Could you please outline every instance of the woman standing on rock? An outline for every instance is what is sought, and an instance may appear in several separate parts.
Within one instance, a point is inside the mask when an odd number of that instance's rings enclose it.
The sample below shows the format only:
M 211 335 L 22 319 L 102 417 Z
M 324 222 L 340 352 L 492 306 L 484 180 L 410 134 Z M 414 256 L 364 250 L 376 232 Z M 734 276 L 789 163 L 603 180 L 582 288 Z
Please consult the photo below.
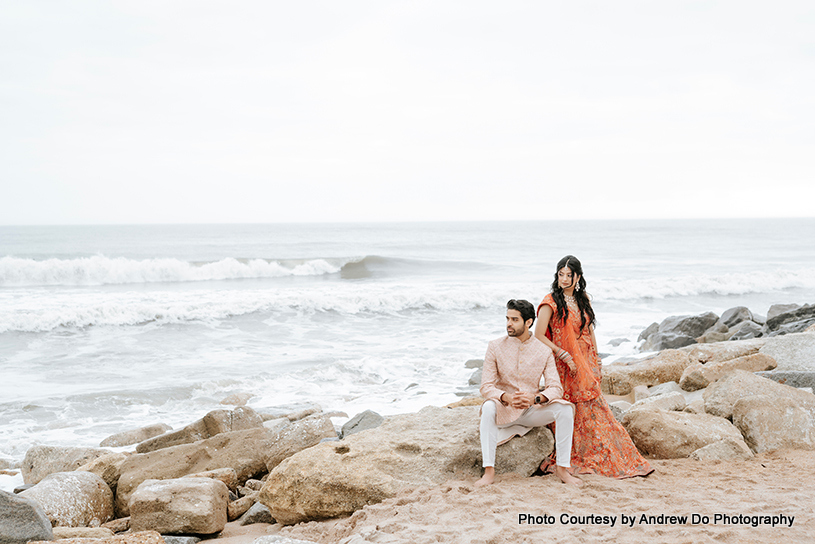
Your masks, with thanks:
M 585 474 L 595 473 L 617 478 L 644 476 L 653 471 L 649 463 L 640 455 L 627 432 L 613 415 L 601 391 L 601 362 L 597 354 L 597 345 L 594 333 L 595 315 L 586 291 L 586 283 L 579 260 L 570 254 L 559 261 L 550 292 L 537 308 L 538 320 L 534 335 L 553 350 L 564 391 L 563 398 L 575 404 L 574 428 L 571 464 L 574 472 Z M 548 459 L 540 468 L 546 470 L 551 464 Z

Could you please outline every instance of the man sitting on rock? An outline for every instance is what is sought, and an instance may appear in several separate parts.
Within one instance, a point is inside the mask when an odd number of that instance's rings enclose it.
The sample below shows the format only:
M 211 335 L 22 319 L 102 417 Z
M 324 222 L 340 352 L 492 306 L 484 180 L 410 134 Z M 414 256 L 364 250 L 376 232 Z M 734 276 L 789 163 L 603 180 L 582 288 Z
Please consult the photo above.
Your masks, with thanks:
M 478 487 L 493 483 L 495 475 L 495 460 L 497 445 L 514 437 L 525 435 L 532 427 L 545 426 L 555 421 L 556 461 L 555 474 L 566 484 L 581 486 L 583 481 L 569 473 L 573 430 L 574 405 L 562 399 L 563 392 L 552 350 L 532 335 L 530 329 L 535 319 L 535 309 L 529 301 L 513 299 L 507 302 L 506 322 L 507 336 L 491 341 L 487 349 L 482 374 L 481 394 L 486 400 L 482 405 L 480 429 L 484 476 L 474 484 Z

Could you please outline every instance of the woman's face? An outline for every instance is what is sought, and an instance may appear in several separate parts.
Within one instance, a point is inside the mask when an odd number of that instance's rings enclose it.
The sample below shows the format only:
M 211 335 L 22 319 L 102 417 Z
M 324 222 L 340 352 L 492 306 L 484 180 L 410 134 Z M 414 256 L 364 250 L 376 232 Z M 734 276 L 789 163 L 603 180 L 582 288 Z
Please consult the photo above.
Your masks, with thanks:
M 558 284 L 561 289 L 568 289 L 574 285 L 574 278 L 571 269 L 566 266 L 561 269 L 557 272 L 558 280 Z

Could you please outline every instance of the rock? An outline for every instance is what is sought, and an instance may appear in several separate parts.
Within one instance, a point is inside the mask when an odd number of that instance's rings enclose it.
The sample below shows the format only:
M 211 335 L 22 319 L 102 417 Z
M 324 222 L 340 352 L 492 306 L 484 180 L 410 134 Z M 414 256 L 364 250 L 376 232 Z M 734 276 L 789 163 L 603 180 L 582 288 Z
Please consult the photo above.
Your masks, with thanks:
M 768 395 L 754 395 L 739 399 L 733 407 L 732 421 L 741 431 L 748 446 L 757 453 L 784 448 L 803 449 L 815 449 L 815 426 L 812 415 L 791 398 Z
M 672 316 L 667 318 L 660 323 L 657 331 L 647 337 L 641 350 L 661 350 L 678 348 L 696 343 L 696 338 L 701 336 L 719 320 L 718 316 L 711 312 L 692 316 Z
M 775 370 L 773 371 L 755 372 L 756 375 L 767 378 L 782 384 L 797 388 L 810 388 L 815 389 L 815 371 L 807 372 L 802 371 L 798 372 L 794 371 L 779 371 Z
M 722 342 L 726 341 L 730 339 L 730 332 L 719 332 L 711 331 L 704 334 L 696 339 L 697 343 L 715 343 Z
M 615 395 L 629 395 L 635 386 L 640 385 L 652 386 L 672 381 L 679 382 L 686 367 L 691 364 L 688 353 L 678 350 L 666 350 L 641 360 L 625 364 L 615 363 L 603 367 L 602 387 L 603 393 Z
M 283 525 L 350 514 L 368 504 L 378 503 L 402 490 L 445 482 L 450 479 L 478 477 L 481 473 L 481 455 L 479 435 L 479 407 L 467 407 L 451 409 L 428 406 L 416 413 L 389 417 L 380 427 L 352 435 L 339 442 L 319 445 L 289 457 L 271 472 L 259 496 L 259 502 L 268 507 L 273 518 Z M 498 447 L 496 473 L 515 472 L 527 477 L 537 470 L 540 463 L 553 449 L 553 438 L 548 428 L 534 428 L 523 437 L 517 437 Z
M 158 532 L 152 531 L 140 531 L 142 532 L 127 533 L 118 535 L 102 540 L 90 540 L 81 538 L 67 539 L 61 540 L 57 543 L 42 541 L 33 541 L 28 544 L 166 544 L 165 539 Z
M 760 351 L 776 360 L 778 371 L 815 371 L 815 335 L 807 333 L 797 333 L 769 338 Z
M 621 421 L 624 414 L 631 408 L 632 404 L 626 401 L 621 400 L 609 403 L 609 406 L 614 416 L 617 421 Z
M 290 421 L 296 421 L 322 412 L 322 408 L 318 405 L 314 403 L 301 403 L 281 406 L 265 409 L 264 413 L 262 417 L 265 421 L 269 419 L 275 419 L 284 417 Z
M 186 478 L 197 477 L 209 478 L 218 480 L 224 483 L 230 491 L 236 491 L 238 486 L 238 476 L 236 470 L 232 468 L 222 468 L 213 470 L 206 471 L 185 475 Z
M 727 327 L 730 328 L 744 321 L 753 321 L 753 314 L 747 307 L 741 306 L 738 306 L 724 311 L 720 319 L 720 322 Z
M 254 410 L 248 407 L 237 407 L 232 410 L 215 410 L 208 413 L 201 419 L 181 429 L 163 434 L 139 443 L 136 449 L 137 453 L 146 453 L 160 449 L 182 444 L 187 444 L 213 437 L 219 434 L 260 427 L 263 425 L 263 420 Z
M 111 490 L 115 493 L 121 472 L 121 466 L 127 458 L 129 454 L 119 453 L 109 453 L 93 460 L 79 467 L 75 470 L 91 472 L 102 478 Z
M 166 535 L 162 535 L 166 544 L 196 544 L 202 540 L 201 538 L 193 536 L 180 536 Z
M 253 491 L 260 491 L 263 485 L 263 481 L 254 479 L 250 479 L 245 482 L 245 487 Z
M 750 372 L 771 370 L 776 367 L 776 361 L 771 357 L 762 353 L 758 353 L 729 360 L 713 363 L 692 365 L 686 368 L 680 381 L 681 388 L 687 391 L 693 391 L 706 388 L 710 384 L 735 370 L 745 370 Z
M 32 447 L 27 451 L 22 464 L 22 471 L 23 479 L 26 484 L 36 484 L 50 474 L 55 473 L 72 471 L 97 458 L 111 453 L 111 451 L 104 449 L 65 447 L 37 445 Z
M 638 342 L 640 341 L 647 340 L 649 336 L 658 332 L 659 328 L 659 323 L 654 322 L 641 332 L 638 338 Z
M 648 386 L 644 385 L 638 385 L 633 387 L 633 391 L 635 403 L 644 399 L 649 398 L 650 394 Z
M 798 304 L 790 303 L 788 304 L 775 304 L 770 307 L 767 314 L 766 319 L 769 320 L 781 314 L 788 313 L 802 307 Z
M 363 412 L 358 414 L 342 426 L 340 437 L 343 438 L 360 431 L 367 429 L 378 427 L 385 419 L 379 414 L 370 410 L 366 410 Z
M 704 399 L 698 399 L 691 402 L 688 402 L 683 411 L 689 413 L 702 414 L 706 413 L 704 406 Z
M 765 344 L 769 340 L 763 338 L 759 339 L 752 339 L 691 346 L 681 349 L 687 353 L 691 361 L 705 364 L 713 362 L 719 362 L 757 353 Z
M 316 414 L 295 422 L 278 432 L 272 434 L 272 444 L 267 451 L 265 459 L 267 471 L 271 472 L 283 460 L 298 452 L 316 445 L 324 438 L 337 438 L 337 434 L 329 418 L 322 415 Z
M 165 479 L 180 478 L 185 475 L 224 468 L 235 469 L 239 482 L 267 473 L 265 459 L 268 451 L 274 444 L 274 439 L 279 434 L 261 427 L 259 428 L 220 434 L 214 437 L 192 444 L 186 444 L 161 449 L 145 454 L 135 454 L 128 457 L 121 467 L 122 473 L 118 483 L 116 499 L 117 513 L 121 516 L 127 516 L 129 511 L 128 505 L 130 497 L 141 482 L 148 479 Z
M 468 385 L 475 386 L 480 386 L 482 379 L 482 369 L 476 369 L 473 373 L 468 380 Z
M 791 327 L 787 327 L 787 332 L 798 332 L 802 331 L 813 322 L 815 322 L 815 304 L 813 305 L 807 305 L 782 313 L 773 316 L 768 318 L 765 327 L 770 333 L 775 332 L 785 326 L 797 323 L 807 323 L 803 327 L 801 325 L 799 330 L 795 330 Z
M 278 535 L 271 535 L 269 536 L 263 536 L 254 540 L 252 544 L 317 544 L 315 541 L 306 541 Z M 352 542 L 344 538 L 341 542 L 344 544 L 356 544 L 357 541 Z
M 791 398 L 802 408 L 808 411 L 812 417 L 815 417 L 815 395 L 773 381 L 743 370 L 736 370 L 707 387 L 704 393 L 705 409 L 707 413 L 726 418 L 732 417 L 734 406 L 739 399 L 756 395 L 767 395 L 777 398 Z
M 114 517 L 114 509 L 113 494 L 110 489 L 100 477 L 90 472 L 78 471 L 74 472 L 63 472 L 50 474 L 33 487 L 24 491 L 20 495 L 39 503 L 53 526 L 78 527 L 98 527 Z
M 131 526 L 133 531 L 152 529 L 161 533 L 178 534 L 190 533 L 195 534 L 213 534 L 223 530 L 227 522 L 228 489 L 222 482 L 208 478 L 182 478 L 166 480 L 147 480 L 141 483 L 132 496 L 130 503 Z
M 10 459 L 8 459 L 0 458 L 0 470 L 5 470 L 18 468 L 18 466 Z
M 102 528 L 108 529 L 114 533 L 121 533 L 130 530 L 130 517 L 125 517 L 121 518 L 114 519 L 101 525 Z
M 679 392 L 674 391 L 645 398 L 636 402 L 631 406 L 630 410 L 643 409 L 658 409 L 670 411 L 678 411 L 683 410 L 686 406 L 686 402 L 684 396 Z
M 682 389 L 676 381 L 671 381 L 649 387 L 649 396 L 654 396 L 668 393 L 673 392 L 678 392 L 682 393 L 684 391 Z
M 763 335 L 763 327 L 751 321 L 744 321 L 732 328 L 729 338 L 730 341 L 735 341 L 760 337 Z
M 753 453 L 743 439 L 738 440 L 729 438 L 705 446 L 691 453 L 689 457 L 693 459 L 701 461 L 722 460 L 746 460 L 753 457 Z
M 223 399 L 220 404 L 224 405 L 241 406 L 245 406 L 249 400 L 256 395 L 249 393 L 235 393 Z
M 265 505 L 256 502 L 251 506 L 247 512 L 240 517 L 239 522 L 241 526 L 260 523 L 264 523 L 273 524 L 275 521 L 269 510 Z
M 140 428 L 121 432 L 110 436 L 106 438 L 100 443 L 100 447 L 122 447 L 138 443 L 160 435 L 172 430 L 172 427 L 163 423 L 159 423 Z
M 113 537 L 114 532 L 109 529 L 101 527 L 53 527 L 53 536 L 55 540 L 75 538 L 96 539 L 105 539 Z
M 51 523 L 43 509 L 36 501 L 0 490 L 0 544 L 25 544 L 30 541 L 40 540 L 45 541 L 52 540 L 53 536 Z
M 622 344 L 626 342 L 630 342 L 630 340 L 626 338 L 616 338 L 609 341 L 609 345 L 614 346 L 612 347 L 617 347 Z
M 683 412 L 645 409 L 631 410 L 625 414 L 622 422 L 636 446 L 642 453 L 662 459 L 687 457 L 693 452 L 703 447 L 725 439 L 742 440 L 740 431 L 728 420 L 708 414 L 695 414 Z
M 485 399 L 479 395 L 472 395 L 464 398 L 460 400 L 449 404 L 444 407 L 446 408 L 455 408 L 469 406 L 481 406 Z
M 472 368 L 470 369 L 478 368 L 482 368 L 483 366 L 484 360 L 482 359 L 471 359 L 465 362 L 465 368 Z
M 239 518 L 243 515 L 255 504 L 257 493 L 253 495 L 246 496 L 234 501 L 229 502 L 227 506 L 227 518 L 229 521 L 233 521 Z

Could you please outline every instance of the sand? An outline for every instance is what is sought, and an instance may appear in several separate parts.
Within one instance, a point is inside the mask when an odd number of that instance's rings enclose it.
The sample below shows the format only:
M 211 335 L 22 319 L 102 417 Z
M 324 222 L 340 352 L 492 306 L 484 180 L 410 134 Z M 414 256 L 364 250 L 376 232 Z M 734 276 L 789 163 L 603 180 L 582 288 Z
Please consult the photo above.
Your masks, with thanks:
M 267 533 L 323 543 L 335 543 L 350 538 L 350 542 L 401 543 L 539 543 L 543 542 L 692 543 L 815 542 L 815 451 L 783 450 L 757 456 L 749 461 L 650 460 L 656 471 L 648 477 L 617 480 L 591 475 L 583 476 L 584 488 L 578 489 L 561 484 L 553 475 L 524 478 L 514 475 L 500 476 L 492 486 L 475 489 L 472 481 L 451 481 L 443 485 L 407 492 L 378 504 L 366 507 L 347 518 L 305 523 L 290 527 L 266 526 Z M 759 526 L 715 518 L 716 514 L 754 516 Z M 541 524 L 518 523 L 524 513 Z M 632 526 L 622 525 L 622 514 L 634 519 Z M 694 524 L 691 514 L 708 517 Z M 776 515 L 777 526 L 764 524 Z M 666 516 L 688 516 L 684 522 Z M 646 516 L 662 516 L 649 523 Z M 243 544 L 234 539 L 230 544 Z

